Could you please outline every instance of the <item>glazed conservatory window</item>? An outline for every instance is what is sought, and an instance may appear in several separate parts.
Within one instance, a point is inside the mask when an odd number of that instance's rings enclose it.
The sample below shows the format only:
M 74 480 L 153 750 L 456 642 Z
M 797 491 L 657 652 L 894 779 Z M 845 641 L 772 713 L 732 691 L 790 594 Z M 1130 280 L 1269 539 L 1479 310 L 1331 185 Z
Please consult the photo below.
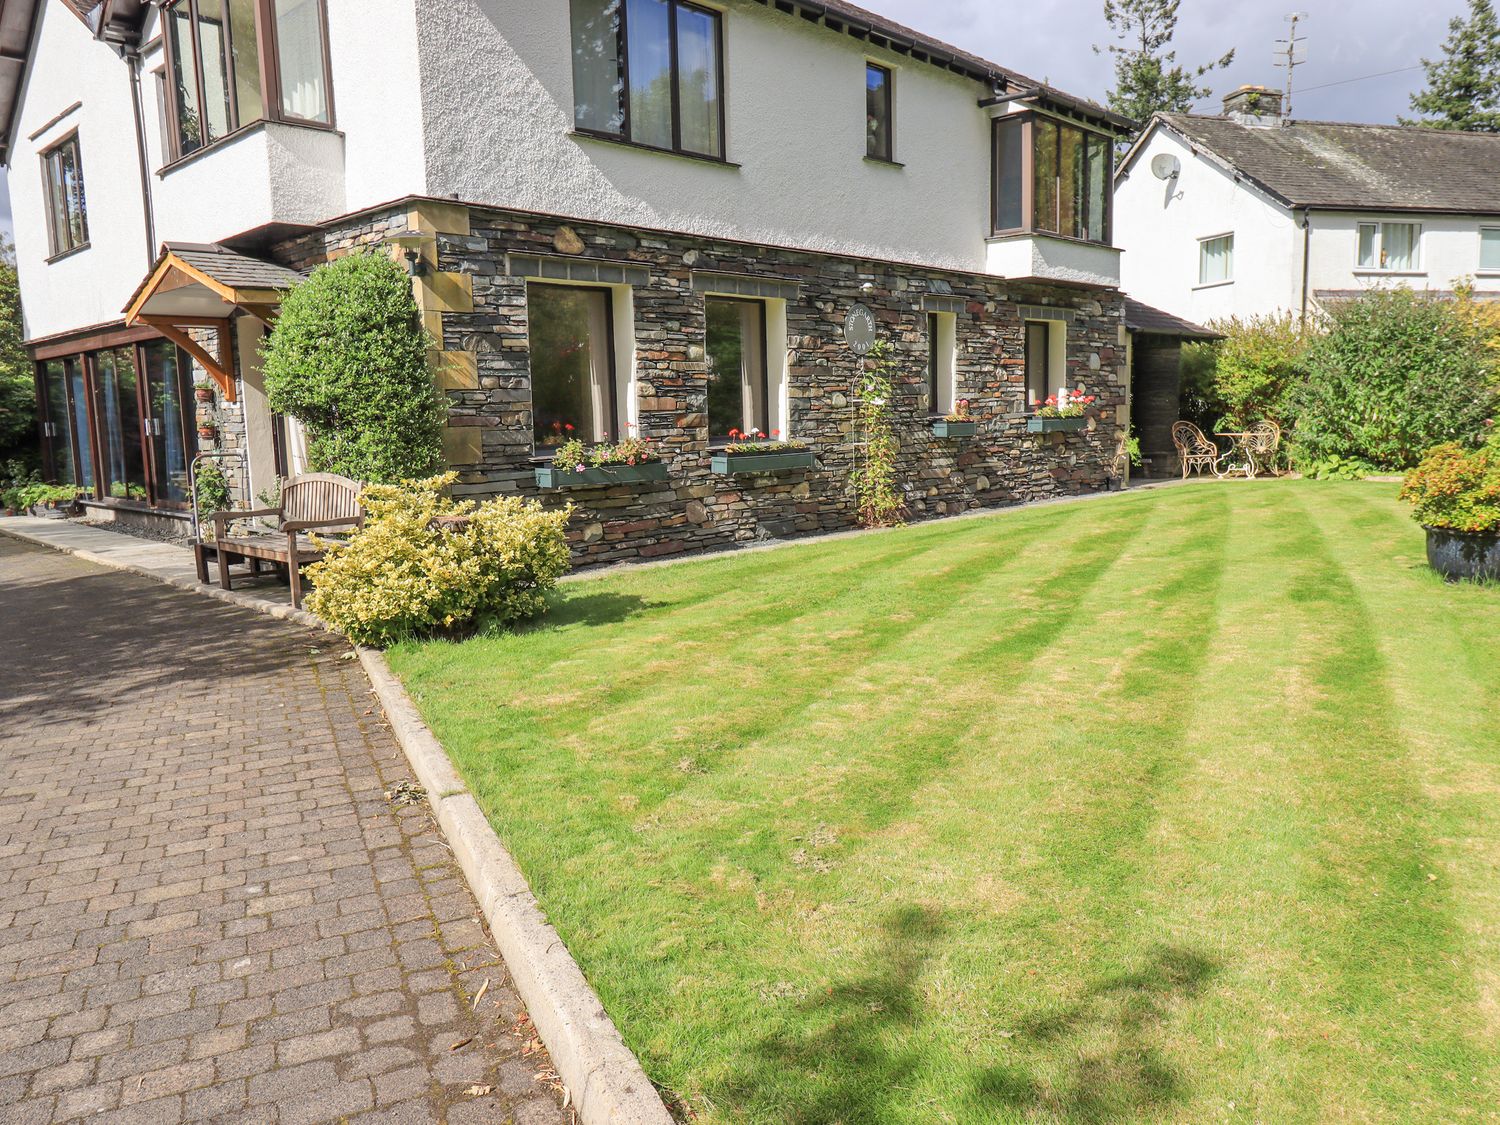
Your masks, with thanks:
M 331 125 L 328 68 L 322 0 L 179 0 L 167 10 L 165 21 L 169 70 L 171 158 L 181 158 L 258 120 L 270 118 Z
M 993 142 L 994 208 L 993 226 L 996 232 L 1030 230 L 1102 243 L 1108 241 L 1112 150 L 1108 138 L 1071 124 L 1036 115 L 1005 117 L 995 121 Z
M 1233 233 L 1200 240 L 1199 285 L 1212 285 L 1233 281 L 1233 261 L 1234 239 Z
M 768 435 L 771 429 L 766 305 L 762 301 L 709 298 L 706 302 L 709 436 L 711 442 L 729 440 L 732 431 L 746 432 L 756 430 Z
M 616 421 L 616 406 L 610 289 L 533 284 L 528 287 L 529 340 L 533 405 L 534 442 L 538 451 L 551 449 L 574 437 L 588 443 L 611 439 Z
M 78 140 L 76 132 L 41 155 L 46 196 L 51 253 L 55 257 L 87 246 L 89 241 L 83 174 Z
M 893 106 L 893 76 L 889 69 L 869 62 L 866 74 L 867 126 L 867 155 L 878 160 L 894 161 L 893 132 L 894 115 Z
M 680 0 L 571 0 L 575 125 L 579 131 L 625 140 L 648 147 L 722 159 L 724 150 L 721 18 L 718 13 Z
M 1358 229 L 1358 268 L 1365 269 L 1404 272 L 1412 272 L 1420 269 L 1420 224 L 1388 221 L 1387 223 L 1360 223 Z

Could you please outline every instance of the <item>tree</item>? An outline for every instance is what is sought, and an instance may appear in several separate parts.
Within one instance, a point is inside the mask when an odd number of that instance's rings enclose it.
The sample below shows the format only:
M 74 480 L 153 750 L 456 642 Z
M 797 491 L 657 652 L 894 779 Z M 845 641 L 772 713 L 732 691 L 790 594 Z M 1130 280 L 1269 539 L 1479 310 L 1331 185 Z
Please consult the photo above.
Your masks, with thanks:
M 0 236 L 0 453 L 12 453 L 32 444 L 36 433 L 36 395 L 33 369 L 23 345 L 24 332 L 21 314 L 20 294 L 13 245 Z
M 1450 130 L 1500 132 L 1500 25 L 1490 0 L 1469 0 L 1469 18 L 1455 17 L 1449 23 L 1449 35 L 1443 46 L 1443 57 L 1438 60 L 1421 60 L 1427 76 L 1425 89 L 1411 97 L 1411 105 L 1421 116 L 1415 120 L 1402 118 L 1403 124 Z
M 370 482 L 390 483 L 427 476 L 440 466 L 444 404 L 429 374 L 427 355 L 431 343 L 423 329 L 408 274 L 391 260 L 373 253 L 357 253 L 322 266 L 284 296 L 278 321 L 264 346 L 264 377 L 271 409 L 298 418 L 307 429 L 310 467 Z
M 1191 69 L 1176 62 L 1176 52 L 1168 49 L 1175 33 L 1181 0 L 1104 0 L 1104 18 L 1123 45 L 1111 44 L 1106 49 L 1114 57 L 1115 83 L 1108 95 L 1109 108 L 1143 123 L 1157 112 L 1187 112 L 1196 100 L 1209 96 L 1213 90 L 1199 82 L 1208 72 L 1228 66 L 1235 56 L 1232 49 L 1215 61 Z

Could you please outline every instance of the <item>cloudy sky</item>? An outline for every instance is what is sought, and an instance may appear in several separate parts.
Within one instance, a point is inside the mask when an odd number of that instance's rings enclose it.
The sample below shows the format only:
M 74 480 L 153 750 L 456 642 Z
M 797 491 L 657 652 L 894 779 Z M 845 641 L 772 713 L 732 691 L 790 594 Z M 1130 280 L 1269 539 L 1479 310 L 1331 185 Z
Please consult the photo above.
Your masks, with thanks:
M 1183 0 L 1175 45 L 1181 62 L 1195 65 L 1236 49 L 1233 66 L 1208 79 L 1217 94 L 1246 82 L 1281 87 L 1285 72 L 1272 65 L 1277 40 L 1286 37 L 1285 13 L 1299 9 L 1309 16 L 1297 32 L 1306 38 L 1306 63 L 1295 70 L 1294 114 L 1299 118 L 1388 123 L 1409 109 L 1408 96 L 1422 85 L 1421 58 L 1438 56 L 1449 19 L 1468 10 L 1465 0 L 1432 0 L 1418 5 L 1406 0 L 1287 0 L 1285 7 L 1225 0 Z M 1064 90 L 1102 100 L 1112 81 L 1112 59 L 1090 48 L 1111 42 L 1102 17 L 1102 0 L 1042 0 L 1028 5 L 1007 0 L 859 0 L 863 6 Z M 0 226 L 8 235 L 11 225 L 8 191 L 0 184 Z M 1197 108 L 1213 112 L 1216 97 Z

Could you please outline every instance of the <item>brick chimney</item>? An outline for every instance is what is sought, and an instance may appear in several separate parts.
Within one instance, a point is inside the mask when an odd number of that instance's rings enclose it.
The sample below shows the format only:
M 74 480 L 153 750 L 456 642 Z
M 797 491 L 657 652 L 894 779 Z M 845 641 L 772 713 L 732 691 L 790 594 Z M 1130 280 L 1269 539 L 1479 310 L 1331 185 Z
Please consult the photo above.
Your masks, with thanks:
M 1280 91 L 1257 85 L 1242 85 L 1223 98 L 1223 115 L 1244 124 L 1254 126 L 1271 126 L 1279 124 L 1281 116 L 1283 96 Z

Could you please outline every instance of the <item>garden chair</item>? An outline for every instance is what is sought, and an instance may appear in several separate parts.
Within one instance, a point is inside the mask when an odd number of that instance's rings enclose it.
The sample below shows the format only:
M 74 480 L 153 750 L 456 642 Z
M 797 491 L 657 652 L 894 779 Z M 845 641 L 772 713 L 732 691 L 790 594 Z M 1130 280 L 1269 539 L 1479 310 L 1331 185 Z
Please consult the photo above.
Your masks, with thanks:
M 1191 471 L 1201 471 L 1206 469 L 1218 475 L 1218 466 L 1223 456 L 1217 445 L 1203 434 L 1201 430 L 1191 422 L 1181 420 L 1173 424 L 1172 435 L 1182 468 L 1182 478 L 1186 479 Z
M 1263 420 L 1250 428 L 1245 443 L 1245 449 L 1253 460 L 1257 469 L 1276 474 L 1276 460 L 1282 436 L 1281 429 L 1276 423 L 1269 420 Z
M 239 511 L 233 510 L 213 513 L 213 546 L 217 555 L 220 585 L 231 590 L 230 559 L 245 559 L 254 575 L 259 572 L 261 562 L 266 561 L 286 567 L 293 606 L 300 609 L 302 595 L 300 566 L 320 560 L 327 551 L 315 545 L 307 534 L 311 531 L 352 530 L 362 527 L 364 515 L 359 502 L 360 483 L 335 474 L 315 473 L 292 476 L 283 483 L 279 507 Z M 236 521 L 266 516 L 277 520 L 277 528 L 271 532 L 230 534 L 230 525 Z M 207 582 L 206 564 L 199 561 L 199 578 Z

